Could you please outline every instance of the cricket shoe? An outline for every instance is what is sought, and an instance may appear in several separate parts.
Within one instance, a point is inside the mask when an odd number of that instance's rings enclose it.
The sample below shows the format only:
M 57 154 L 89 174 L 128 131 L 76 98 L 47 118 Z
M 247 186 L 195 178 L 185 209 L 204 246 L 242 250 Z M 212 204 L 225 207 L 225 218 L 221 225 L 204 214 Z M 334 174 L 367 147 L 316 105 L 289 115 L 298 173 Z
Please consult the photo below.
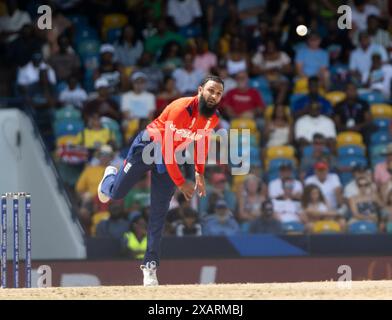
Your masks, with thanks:
M 141 265 L 140 267 L 143 272 L 143 285 L 146 286 L 157 286 L 159 285 L 156 273 L 157 271 L 157 266 L 155 261 L 150 261 L 152 262 L 147 262 L 146 265 Z
M 112 175 L 116 175 L 118 170 L 117 169 L 116 167 L 112 166 L 107 166 L 104 173 L 103 177 L 98 187 L 98 197 L 101 203 L 107 203 L 110 199 L 110 197 L 105 194 L 101 191 L 101 187 L 104 180 L 107 176 Z

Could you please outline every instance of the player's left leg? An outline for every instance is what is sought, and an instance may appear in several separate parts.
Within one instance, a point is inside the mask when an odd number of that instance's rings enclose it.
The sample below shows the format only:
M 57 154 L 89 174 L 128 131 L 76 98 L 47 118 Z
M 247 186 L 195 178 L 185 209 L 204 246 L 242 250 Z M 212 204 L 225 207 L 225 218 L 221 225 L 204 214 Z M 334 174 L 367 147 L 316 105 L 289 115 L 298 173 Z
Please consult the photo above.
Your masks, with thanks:
M 144 276 L 144 286 L 158 285 L 158 281 L 156 277 L 156 269 L 159 265 L 160 245 L 161 240 L 166 217 L 169 207 L 171 199 L 175 191 L 175 185 L 167 172 L 159 173 L 155 167 L 151 172 L 151 202 L 150 211 L 147 234 L 147 239 L 148 243 L 143 265 L 141 266 Z

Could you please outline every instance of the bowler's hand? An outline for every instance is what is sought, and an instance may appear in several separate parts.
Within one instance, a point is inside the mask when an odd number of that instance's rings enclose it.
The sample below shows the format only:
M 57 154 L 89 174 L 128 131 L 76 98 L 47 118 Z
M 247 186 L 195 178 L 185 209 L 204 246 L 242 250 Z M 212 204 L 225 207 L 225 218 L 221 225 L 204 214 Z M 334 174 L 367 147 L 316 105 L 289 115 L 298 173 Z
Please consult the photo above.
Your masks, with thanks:
M 178 188 L 184 195 L 187 201 L 191 200 L 192 197 L 195 190 L 195 186 L 193 182 L 189 181 L 187 181 L 182 185 L 178 187 Z
M 195 179 L 196 183 L 195 188 L 199 197 L 206 196 L 206 192 L 205 183 L 204 175 L 200 174 L 196 172 L 195 173 Z

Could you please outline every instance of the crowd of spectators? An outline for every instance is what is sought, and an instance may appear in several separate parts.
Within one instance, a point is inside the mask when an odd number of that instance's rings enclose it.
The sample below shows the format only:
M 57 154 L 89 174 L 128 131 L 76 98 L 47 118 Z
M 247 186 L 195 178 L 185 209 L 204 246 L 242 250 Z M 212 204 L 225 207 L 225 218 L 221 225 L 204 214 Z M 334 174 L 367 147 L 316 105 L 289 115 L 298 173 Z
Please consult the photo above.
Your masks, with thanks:
M 1 97 L 20 97 L 31 109 L 48 147 L 55 159 L 63 179 L 79 208 L 79 216 L 87 234 L 127 239 L 123 245 L 134 248 L 135 256 L 144 248 L 149 204 L 149 181 L 147 176 L 119 203 L 104 205 L 97 200 L 96 191 L 106 164 L 120 165 L 133 137 L 177 97 L 195 95 L 200 82 L 206 74 L 218 74 L 225 82 L 225 93 L 220 106 L 220 128 L 251 128 L 251 145 L 250 174 L 243 176 L 230 176 L 230 164 L 207 164 L 208 196 L 187 203 L 181 194 L 176 193 L 171 204 L 166 231 L 168 235 L 228 235 L 246 233 L 392 232 L 392 139 L 391 54 L 392 8 L 387 0 L 354 0 L 349 3 L 352 9 L 352 29 L 338 29 L 337 1 L 239 0 L 162 0 L 138 1 L 90 0 L 44 1 L 52 7 L 52 30 L 40 30 L 37 26 L 39 0 L 29 1 L 6 0 L 0 2 Z M 298 24 L 308 25 L 309 33 L 302 37 L 295 32 Z

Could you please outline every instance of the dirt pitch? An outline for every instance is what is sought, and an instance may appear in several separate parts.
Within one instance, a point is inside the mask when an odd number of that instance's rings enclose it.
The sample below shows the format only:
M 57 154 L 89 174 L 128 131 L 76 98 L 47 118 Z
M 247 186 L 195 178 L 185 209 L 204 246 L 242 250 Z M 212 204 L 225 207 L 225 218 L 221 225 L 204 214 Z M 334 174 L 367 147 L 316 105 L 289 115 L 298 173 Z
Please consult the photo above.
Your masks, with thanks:
M 30 300 L 41 299 L 119 299 L 142 300 L 152 300 L 157 299 L 162 300 L 205 299 L 209 300 L 236 299 L 242 300 L 251 299 L 352 299 L 392 299 L 392 281 L 356 281 L 351 283 L 351 288 L 343 287 L 339 287 L 338 282 L 313 282 L 291 283 L 247 284 L 224 284 L 202 285 L 165 285 L 157 287 L 127 286 L 76 287 L 72 288 L 6 289 L 0 289 L 0 300 L 7 299 L 26 299 Z

